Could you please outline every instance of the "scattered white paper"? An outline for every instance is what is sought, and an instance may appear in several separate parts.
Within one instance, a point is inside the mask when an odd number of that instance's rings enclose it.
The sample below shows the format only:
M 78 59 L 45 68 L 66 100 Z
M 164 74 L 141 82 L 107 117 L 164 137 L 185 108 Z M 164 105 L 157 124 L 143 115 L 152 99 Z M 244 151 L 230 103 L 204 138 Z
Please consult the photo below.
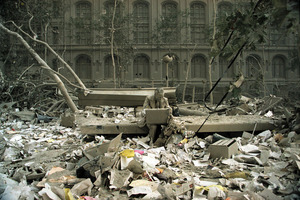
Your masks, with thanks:
M 140 187 L 135 187 L 127 191 L 127 193 L 129 197 L 133 195 L 140 194 L 148 194 L 152 193 L 152 191 L 151 187 L 147 186 L 138 186 Z
M 255 146 L 257 145 L 248 144 L 247 145 L 241 146 L 239 147 L 241 151 L 245 153 L 249 153 L 260 152 L 259 147 Z
M 271 111 L 269 111 L 265 114 L 263 115 L 266 117 L 272 118 L 271 117 L 273 116 L 273 112 Z
M 192 161 L 194 165 L 194 166 L 199 167 L 207 167 L 208 165 L 208 163 L 202 162 L 199 160 L 192 160 Z

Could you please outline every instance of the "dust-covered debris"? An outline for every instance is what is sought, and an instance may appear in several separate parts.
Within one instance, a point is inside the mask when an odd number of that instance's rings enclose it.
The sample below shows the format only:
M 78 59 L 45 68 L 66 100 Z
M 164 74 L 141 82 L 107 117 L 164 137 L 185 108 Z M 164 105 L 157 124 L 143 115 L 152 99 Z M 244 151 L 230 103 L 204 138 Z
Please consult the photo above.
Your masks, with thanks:
M 299 126 L 299 114 L 297 106 L 284 109 L 278 108 L 271 109 L 274 117 L 283 119 L 279 130 L 267 130 L 259 132 L 244 132 L 234 138 L 216 133 L 204 137 L 186 128 L 184 123 L 177 118 L 173 118 L 163 131 L 164 141 L 155 143 L 153 147 L 149 143 L 149 137 L 134 136 L 130 137 L 121 133 L 117 135 L 82 135 L 76 125 L 76 119 L 71 128 L 61 126 L 61 120 L 73 120 L 72 115 L 65 113 L 60 119 L 50 116 L 51 120 L 37 120 L 42 117 L 37 115 L 34 110 L 18 110 L 14 104 L 4 104 L 5 110 L 1 111 L 1 124 L 0 135 L 1 139 L 0 186 L 1 199 L 126 199 L 130 198 L 141 199 L 251 199 L 299 199 L 300 190 L 299 173 L 300 153 L 299 148 L 300 138 L 297 126 Z M 137 123 L 138 109 L 102 106 L 104 107 L 90 107 L 86 110 L 79 113 L 88 119 L 92 116 L 102 119 L 119 120 L 131 120 Z M 256 109 L 252 100 L 248 99 L 246 104 L 250 106 L 252 101 L 253 107 L 247 110 L 243 107 L 250 114 L 255 114 Z M 216 150 L 221 152 L 218 156 L 213 156 Z M 229 152 L 232 147 L 234 152 Z

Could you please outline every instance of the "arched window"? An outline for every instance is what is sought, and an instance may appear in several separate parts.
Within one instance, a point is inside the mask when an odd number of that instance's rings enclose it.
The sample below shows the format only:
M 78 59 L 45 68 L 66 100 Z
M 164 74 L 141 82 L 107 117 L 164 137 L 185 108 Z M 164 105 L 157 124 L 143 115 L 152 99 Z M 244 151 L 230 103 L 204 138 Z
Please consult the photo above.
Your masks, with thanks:
M 150 66 L 148 57 L 144 55 L 139 55 L 134 59 L 133 66 L 133 77 L 136 78 L 144 78 L 148 79 L 149 77 L 149 72 Z
M 284 65 L 286 65 L 285 60 L 282 56 L 276 56 L 273 58 L 272 65 L 272 72 L 273 78 L 285 78 L 285 70 L 286 66 Z
M 134 4 L 134 41 L 137 43 L 148 43 L 149 41 L 149 7 L 148 3 L 144 2 L 138 2 Z
M 201 55 L 196 55 L 192 58 L 191 63 L 191 78 L 201 78 L 205 79 L 207 76 L 206 65 L 206 58 Z
M 114 70 L 113 66 L 112 59 L 111 55 L 110 55 L 105 58 L 104 69 L 104 78 L 107 79 L 112 79 L 113 77 Z M 119 64 L 119 57 L 115 55 L 114 58 L 115 66 L 116 78 L 117 76 L 118 70 L 120 65 Z
M 174 2 L 168 2 L 170 1 L 163 3 L 162 8 L 162 21 L 163 25 L 162 28 L 162 32 L 161 36 L 162 42 L 167 43 L 174 43 L 178 42 L 178 37 L 179 31 L 177 30 L 178 24 L 178 15 L 177 4 Z
M 218 20 L 222 21 L 223 23 L 228 23 L 226 22 L 225 22 L 226 16 L 226 15 L 230 15 L 232 13 L 233 9 L 233 7 L 231 3 L 222 1 L 218 5 L 217 16 Z M 219 37 L 220 37 L 220 41 L 224 41 L 225 42 L 229 36 L 230 32 L 231 31 L 226 31 L 228 32 L 222 32 Z
M 232 12 L 233 8 L 232 4 L 228 2 L 222 2 L 218 4 L 218 10 L 217 14 L 218 12 L 218 17 L 222 17 L 227 14 L 230 14 Z
M 91 79 L 92 77 L 91 60 L 89 56 L 85 55 L 80 55 L 76 60 L 76 73 L 80 78 L 85 79 Z
M 163 16 L 168 16 L 175 15 L 176 17 L 177 11 L 177 4 L 174 2 L 165 2 L 164 4 L 163 2 L 162 12 Z
M 191 38 L 192 42 L 199 43 L 204 43 L 206 39 L 204 30 L 205 28 L 206 18 L 205 5 L 202 3 L 196 2 L 191 4 L 190 13 L 191 32 Z
M 77 44 L 86 45 L 91 43 L 91 21 L 92 17 L 91 10 L 91 4 L 88 2 L 81 2 L 76 5 L 76 17 L 78 21 L 78 22 L 76 25 L 76 42 Z
M 76 7 L 76 16 L 77 18 L 86 19 L 91 19 L 91 6 L 89 2 L 81 2 L 77 4 Z
M 246 58 L 246 77 L 251 78 L 258 78 L 262 73 L 261 64 L 261 60 L 259 56 L 255 55 L 251 55 Z
M 219 69 L 220 75 L 221 77 L 224 73 L 224 76 L 222 77 L 227 78 L 233 78 L 234 76 L 234 64 L 232 64 L 232 65 L 228 70 L 225 74 L 225 72 L 227 69 L 230 63 L 227 59 L 221 56 L 219 58 Z
M 105 9 L 105 11 L 108 16 L 112 16 L 113 14 L 115 4 L 114 1 L 109 1 L 109 0 L 104 3 Z M 120 5 L 121 1 L 117 1 L 116 7 L 116 11 L 115 14 L 117 15 L 121 14 L 121 12 Z

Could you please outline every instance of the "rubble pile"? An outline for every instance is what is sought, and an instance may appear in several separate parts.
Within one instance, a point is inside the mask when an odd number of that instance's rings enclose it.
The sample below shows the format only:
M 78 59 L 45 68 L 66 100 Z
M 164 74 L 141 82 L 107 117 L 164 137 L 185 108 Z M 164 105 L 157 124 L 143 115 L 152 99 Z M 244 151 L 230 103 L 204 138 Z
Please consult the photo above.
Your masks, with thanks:
M 300 138 L 298 130 L 299 122 L 299 112 L 287 111 L 281 116 L 284 122 L 278 130 L 266 130 L 259 133 L 244 132 L 238 137 L 230 138 L 216 133 L 205 137 L 196 134 L 189 130 L 184 130 L 180 121 L 173 121 L 166 131 L 169 138 L 162 146 L 150 146 L 148 137 L 135 136 L 130 138 L 121 133 L 119 135 L 93 136 L 81 134 L 78 128 L 68 128 L 61 126 L 58 118 L 50 118 L 34 115 L 30 112 L 18 111 L 12 108 L 1 111 L 0 147 L 0 189 L 1 199 L 53 199 L 57 200 L 86 199 L 90 200 L 99 199 L 225 199 L 229 200 L 240 199 L 300 199 L 300 173 Z M 106 107 L 100 111 L 102 116 L 112 115 L 112 119 L 120 119 L 120 112 Z M 131 109 L 120 109 L 123 117 L 133 117 Z M 172 127 L 180 131 L 171 131 Z
M 2 80 L 0 86 L 0 95 L 1 109 L 3 109 L 2 106 L 7 106 L 11 108 L 11 106 L 22 109 L 27 108 L 27 109 L 34 108 L 36 113 L 43 115 L 47 115 L 53 117 L 58 116 L 66 107 L 66 103 L 63 97 L 57 89 L 55 83 L 48 82 L 44 79 L 42 80 L 38 79 L 34 81 L 26 79 L 22 79 L 21 76 L 15 81 L 11 82 Z M 78 98 L 72 96 L 74 100 Z M 7 102 L 6 104 L 2 102 Z

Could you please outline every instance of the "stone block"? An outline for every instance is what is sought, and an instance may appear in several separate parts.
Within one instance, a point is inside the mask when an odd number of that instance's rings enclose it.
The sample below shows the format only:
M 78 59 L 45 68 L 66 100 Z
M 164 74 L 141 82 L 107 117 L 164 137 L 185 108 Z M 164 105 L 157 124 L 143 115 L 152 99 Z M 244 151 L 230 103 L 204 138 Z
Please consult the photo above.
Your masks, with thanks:
M 210 152 L 210 157 L 213 158 L 229 158 L 233 155 L 237 154 L 238 152 L 238 147 L 237 142 L 233 139 L 222 139 L 224 140 L 220 140 L 212 144 L 208 147 L 208 151 Z

